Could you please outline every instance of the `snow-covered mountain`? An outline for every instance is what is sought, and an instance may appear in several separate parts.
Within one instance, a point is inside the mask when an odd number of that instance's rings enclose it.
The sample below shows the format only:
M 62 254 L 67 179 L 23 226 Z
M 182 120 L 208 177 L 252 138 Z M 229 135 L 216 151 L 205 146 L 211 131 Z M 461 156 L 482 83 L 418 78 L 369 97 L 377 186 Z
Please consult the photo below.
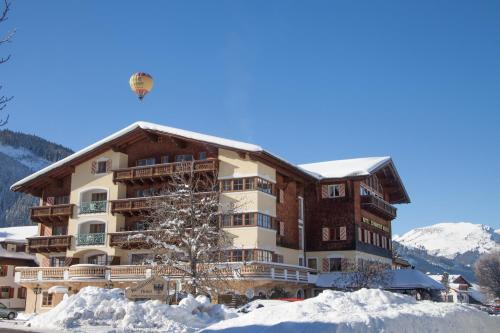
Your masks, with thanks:
M 401 256 L 407 259 L 420 270 L 437 274 L 443 273 L 445 271 L 451 274 L 461 274 L 474 281 L 473 266 L 476 260 L 481 254 L 495 250 L 500 250 L 500 235 L 497 230 L 485 225 L 465 222 L 460 222 L 456 223 L 441 223 L 411 230 L 403 235 L 394 237 L 394 250 Z
M 16 181 L 56 161 L 69 155 L 72 151 L 60 145 L 54 144 L 34 135 L 30 135 L 6 130 L 0 130 L 0 174 L 0 227 L 9 226 L 25 225 L 30 223 L 29 218 L 29 207 L 34 206 L 38 199 L 31 196 L 20 193 L 14 193 L 10 191 L 10 185 Z

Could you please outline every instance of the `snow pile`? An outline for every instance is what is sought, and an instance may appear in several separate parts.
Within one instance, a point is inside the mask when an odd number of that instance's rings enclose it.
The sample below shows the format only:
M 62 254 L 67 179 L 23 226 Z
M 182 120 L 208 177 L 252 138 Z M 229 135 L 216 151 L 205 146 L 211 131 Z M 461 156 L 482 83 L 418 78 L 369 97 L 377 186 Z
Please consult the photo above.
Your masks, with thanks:
M 441 256 L 446 258 L 453 259 L 458 255 L 470 252 L 475 252 L 482 253 L 489 252 L 495 249 L 500 249 L 500 238 L 491 227 L 485 225 L 462 222 L 458 223 L 441 223 L 411 230 L 403 235 L 394 238 L 395 241 L 409 248 L 413 248 L 425 250 L 430 254 L 436 256 Z
M 374 332 L 453 332 L 457 333 L 464 332 L 496 332 L 500 324 L 500 316 L 490 316 L 486 313 L 465 305 L 449 303 L 435 303 L 428 301 L 417 302 L 411 297 L 375 289 L 363 289 L 355 292 L 349 293 L 326 290 L 317 297 L 301 301 L 275 306 L 271 310 L 265 308 L 257 309 L 246 315 L 220 322 L 209 327 L 202 332 L 274 333 L 283 332 L 291 333 L 316 332 L 339 332 L 348 333 L 361 332 L 365 333 Z
M 28 324 L 35 328 L 64 329 L 93 326 L 106 326 L 115 330 L 161 330 L 161 332 L 193 332 L 219 321 L 236 316 L 235 312 L 220 305 L 214 305 L 204 296 L 193 297 L 189 296 L 181 301 L 178 305 L 166 305 L 158 301 L 132 302 L 125 298 L 123 289 L 114 289 L 110 290 L 96 287 L 84 287 L 79 293 L 64 300 L 51 310 L 29 320 Z

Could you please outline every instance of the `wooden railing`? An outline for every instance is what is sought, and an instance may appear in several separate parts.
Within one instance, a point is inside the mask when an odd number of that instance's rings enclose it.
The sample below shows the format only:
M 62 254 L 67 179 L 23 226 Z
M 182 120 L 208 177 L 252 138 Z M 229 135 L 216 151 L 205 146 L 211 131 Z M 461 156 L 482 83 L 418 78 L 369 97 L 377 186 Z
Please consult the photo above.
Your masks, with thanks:
M 154 275 L 158 275 L 173 278 L 181 278 L 185 277 L 184 271 L 188 270 L 188 266 L 178 268 L 171 266 L 121 265 L 114 266 L 98 265 L 87 265 L 83 264 L 66 267 L 15 267 L 16 274 L 15 278 L 16 282 L 35 282 L 61 280 L 62 281 L 79 281 L 83 280 L 122 281 L 126 280 L 139 281 Z M 315 271 L 305 267 L 267 262 L 232 262 L 224 264 L 218 264 L 217 269 L 231 279 L 262 279 L 286 281 L 297 283 L 309 283 L 310 279 L 310 273 Z M 214 267 L 208 263 L 204 265 L 200 265 L 199 269 L 210 269 Z
M 368 210 L 385 218 L 392 219 L 396 218 L 397 209 L 389 203 L 382 199 L 376 196 L 368 194 L 369 195 L 361 195 L 361 204 L 362 208 Z
M 135 248 L 147 248 L 148 246 L 146 240 L 142 237 L 133 237 L 135 236 L 142 235 L 146 236 L 149 234 L 155 233 L 155 231 L 149 230 L 142 231 L 127 231 L 123 232 L 109 233 L 109 245 L 118 247 L 126 249 Z
M 32 221 L 36 222 L 53 221 L 58 221 L 72 217 L 74 204 L 64 204 L 62 205 L 42 206 L 32 207 L 30 211 L 30 216 Z
M 68 235 L 59 235 L 55 236 L 43 236 L 37 237 L 27 238 L 28 244 L 28 249 L 30 253 L 40 253 L 57 252 L 61 252 L 65 251 L 69 248 L 71 244 L 71 240 L 72 236 Z
M 114 182 L 133 182 L 137 180 L 152 179 L 161 179 L 178 173 L 195 172 L 202 172 L 215 171 L 217 167 L 217 159 L 208 159 L 204 160 L 189 161 L 170 163 L 158 164 L 146 166 L 133 167 L 114 170 L 113 179 Z

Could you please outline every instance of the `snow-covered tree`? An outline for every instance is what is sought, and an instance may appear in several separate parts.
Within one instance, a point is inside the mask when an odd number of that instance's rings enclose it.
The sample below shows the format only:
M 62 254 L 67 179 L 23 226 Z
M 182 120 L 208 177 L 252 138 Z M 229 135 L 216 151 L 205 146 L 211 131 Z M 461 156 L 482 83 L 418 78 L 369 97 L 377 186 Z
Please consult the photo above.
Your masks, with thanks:
M 486 253 L 480 256 L 475 265 L 475 275 L 479 284 L 481 288 L 487 296 L 491 299 L 500 299 L 500 251 L 493 251 L 495 252 Z
M 8 17 L 8 14 L 10 10 L 11 2 L 4 0 L 3 8 L 0 13 L 0 24 L 6 21 Z M 3 112 L 8 103 L 13 97 L 8 97 L 0 94 L 0 113 Z M 2 37 L 0 37 L 0 45 L 8 43 L 12 40 L 14 33 L 13 31 L 9 31 Z M 1 127 L 7 124 L 9 116 L 8 115 L 4 117 L 6 118 L 0 117 L 0 127 Z M 10 55 L 6 57 L 0 57 L 0 65 L 6 62 L 10 59 Z M 0 90 L 2 87 L 0 84 Z
M 445 288 L 445 302 L 449 301 L 448 300 L 448 296 L 450 289 L 449 278 L 449 274 L 446 272 L 444 272 L 441 277 L 441 283 Z
M 189 286 L 189 292 L 195 294 L 208 294 L 222 288 L 227 290 L 234 273 L 233 267 L 225 262 L 225 251 L 230 245 L 230 239 L 220 226 L 220 214 L 230 214 L 236 208 L 221 204 L 216 172 L 194 172 L 192 163 L 187 163 L 182 173 L 175 174 L 164 188 L 149 199 L 150 212 L 145 218 L 148 230 L 129 237 L 127 242 L 142 240 L 151 251 L 151 262 L 155 265 L 160 265 L 174 270 L 177 276 Z

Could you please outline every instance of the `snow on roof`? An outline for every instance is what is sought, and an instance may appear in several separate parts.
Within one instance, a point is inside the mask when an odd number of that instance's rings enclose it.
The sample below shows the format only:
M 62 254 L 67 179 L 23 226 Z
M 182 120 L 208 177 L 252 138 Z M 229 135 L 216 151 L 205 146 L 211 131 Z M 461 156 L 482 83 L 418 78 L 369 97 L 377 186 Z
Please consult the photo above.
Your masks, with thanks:
M 375 285 L 372 287 L 380 287 L 384 289 L 396 290 L 405 289 L 435 289 L 440 290 L 444 289 L 442 284 L 432 279 L 420 271 L 413 269 L 401 269 L 397 270 L 391 270 L 387 272 L 386 278 L 380 280 L 380 285 Z M 316 286 L 327 288 L 333 287 L 340 288 L 348 288 L 354 286 L 354 277 L 352 273 L 334 272 L 328 273 L 320 273 L 316 281 Z
M 297 166 L 319 178 L 342 178 L 356 176 L 364 176 L 369 175 L 380 166 L 391 160 L 392 157 L 386 156 L 384 157 L 372 157 L 351 159 L 327 161 L 323 162 L 303 164 Z
M 25 242 L 27 237 L 32 237 L 38 234 L 38 226 L 22 226 L 20 227 L 14 227 L 0 228 L 0 242 L 4 241 L 17 242 Z
M 228 147 L 238 149 L 250 151 L 263 151 L 262 147 L 252 144 L 218 137 L 185 130 L 142 121 L 138 121 L 115 133 L 64 158 L 24 178 L 13 184 L 10 188 L 12 190 L 13 188 L 23 184 L 45 173 L 63 165 L 76 158 L 95 149 L 104 144 L 118 138 L 139 128 L 146 130 L 151 130 L 158 131 L 186 138 Z

